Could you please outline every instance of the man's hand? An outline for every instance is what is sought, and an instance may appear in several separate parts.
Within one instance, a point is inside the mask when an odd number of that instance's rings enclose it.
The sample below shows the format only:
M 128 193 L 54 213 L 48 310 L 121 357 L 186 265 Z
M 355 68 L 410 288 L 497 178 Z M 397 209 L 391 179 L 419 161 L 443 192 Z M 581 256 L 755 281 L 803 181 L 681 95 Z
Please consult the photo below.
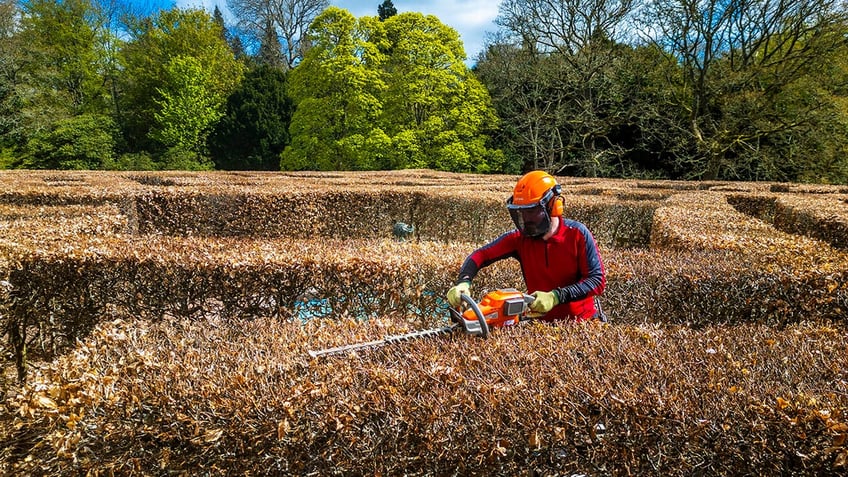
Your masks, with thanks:
M 461 303 L 460 294 L 469 294 L 470 288 L 470 283 L 465 281 L 459 283 L 450 289 L 447 294 L 447 299 L 452 308 L 457 308 Z
M 549 292 L 537 291 L 532 293 L 532 295 L 535 299 L 529 306 L 530 310 L 535 313 L 544 314 L 550 311 L 555 306 L 559 304 L 559 300 L 554 292 Z

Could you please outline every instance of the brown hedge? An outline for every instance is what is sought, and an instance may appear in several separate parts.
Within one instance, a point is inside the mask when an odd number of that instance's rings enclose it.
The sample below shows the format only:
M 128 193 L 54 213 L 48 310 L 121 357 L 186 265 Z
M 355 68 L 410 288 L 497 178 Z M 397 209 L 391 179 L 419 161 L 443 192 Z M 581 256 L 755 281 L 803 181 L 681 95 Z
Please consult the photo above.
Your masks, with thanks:
M 299 323 L 274 319 L 190 321 L 173 319 L 156 322 L 117 319 L 102 324 L 65 356 L 38 370 L 28 386 L 6 402 L 2 431 L 8 438 L 0 448 L 0 469 L 7 473 L 64 475 L 99 474 L 139 475 L 202 472 L 207 475 L 573 475 L 844 475 L 848 453 L 848 337 L 842 329 L 806 323 L 778 329 L 762 325 L 691 327 L 646 325 L 523 325 L 498 332 L 487 340 L 459 335 L 409 342 L 348 356 L 310 360 L 306 348 L 371 339 L 408 329 L 397 317 L 365 322 L 346 320 Z
M 111 312 L 116 311 L 154 320 L 170 316 L 198 319 L 211 314 L 229 318 L 259 316 L 285 318 L 297 314 L 312 298 L 325 299 L 334 316 L 375 316 L 394 310 L 407 310 L 408 317 L 422 326 L 430 324 L 443 305 L 442 295 L 455 278 L 457 268 L 470 248 L 469 244 L 434 242 L 397 242 L 390 240 L 258 240 L 151 236 L 140 238 L 119 235 L 68 242 L 56 238 L 51 248 L 7 248 L 8 270 L 5 281 L 12 287 L 5 314 L 11 347 L 21 366 L 26 353 L 51 358 Z M 608 272 L 608 290 L 602 301 L 612 320 L 622 323 L 685 323 L 697 326 L 754 321 L 780 325 L 808 319 L 838 319 L 844 316 L 848 294 L 844 269 L 823 273 L 770 262 L 762 263 L 724 251 L 687 252 L 604 249 L 603 254 Z M 522 287 L 517 262 L 511 261 L 484 270 L 474 284 L 475 295 L 499 287 Z
M 7 350 L 15 355 L 22 374 L 25 353 L 53 357 L 114 309 L 156 319 L 163 316 L 200 317 L 211 313 L 231 317 L 256 316 L 288 317 L 310 298 L 325 298 L 335 314 L 370 316 L 392 309 L 407 309 L 422 320 L 433 315 L 441 304 L 441 291 L 449 287 L 463 256 L 482 240 L 508 228 L 499 192 L 471 190 L 456 176 L 419 172 L 293 176 L 266 174 L 171 174 L 111 177 L 113 190 L 128 194 L 112 205 L 0 205 L 0 225 L 7 233 L 0 240 L 9 299 L 0 304 L 5 311 Z M 784 233 L 746 212 L 738 192 L 746 188 L 761 194 L 762 185 L 709 185 L 711 190 L 685 189 L 682 184 L 664 182 L 637 201 L 628 189 L 645 189 L 643 182 L 562 180 L 568 190 L 568 214 L 587 223 L 599 239 L 610 278 L 604 307 L 615 321 L 629 323 L 654 322 L 691 324 L 756 322 L 783 324 L 809 319 L 841 319 L 848 307 L 845 253 L 809 238 Z M 475 287 L 476 293 L 502 286 L 522 287 L 515 262 L 484 271 Z M 409 217 L 418 225 L 418 242 L 395 243 L 382 239 L 393 221 Z M 67 187 L 86 188 L 111 183 L 97 174 L 92 177 L 76 175 Z M 313 192 L 305 179 L 321 182 L 336 192 Z M 319 241 L 288 239 L 309 234 L 323 236 Z M 503 189 L 514 179 L 496 178 L 491 181 Z M 471 176 L 470 184 L 482 184 L 481 176 Z M 654 193 L 671 194 L 661 202 Z M 347 191 L 336 180 L 350 182 Z M 276 191 L 283 182 L 291 187 Z
M 837 248 L 844 249 L 848 248 L 848 196 L 842 195 L 829 196 L 813 195 L 770 194 L 765 195 L 729 196 L 728 201 L 739 210 L 772 225 L 777 229 L 794 234 L 812 237 L 826 242 Z
M 794 185 L 624 181 L 560 178 L 567 196 L 567 215 L 587 223 L 600 242 L 609 278 L 604 304 L 614 326 L 529 326 L 503 331 L 485 344 L 461 337 L 419 342 L 325 363 L 306 361 L 304 349 L 327 347 L 445 323 L 442 298 L 463 258 L 472 248 L 511 226 L 502 206 L 516 177 L 464 175 L 417 171 L 358 173 L 62 173 L 48 171 L 0 173 L 0 316 L 4 321 L 5 352 L 30 379 L 19 388 L 4 378 L 2 389 L 11 393 L 0 409 L 0 471 L 7 473 L 131 473 L 189 472 L 201 466 L 210 473 L 351 474 L 568 474 L 837 474 L 845 471 L 845 315 L 848 308 L 848 260 L 843 249 L 844 191 L 818 187 L 808 196 Z M 507 262 L 485 270 L 474 283 L 475 296 L 495 287 L 521 286 L 517 263 Z M 390 238 L 391 225 L 398 220 L 416 224 L 416 239 L 399 243 Z M 332 320 L 301 320 L 308 304 L 330 307 Z

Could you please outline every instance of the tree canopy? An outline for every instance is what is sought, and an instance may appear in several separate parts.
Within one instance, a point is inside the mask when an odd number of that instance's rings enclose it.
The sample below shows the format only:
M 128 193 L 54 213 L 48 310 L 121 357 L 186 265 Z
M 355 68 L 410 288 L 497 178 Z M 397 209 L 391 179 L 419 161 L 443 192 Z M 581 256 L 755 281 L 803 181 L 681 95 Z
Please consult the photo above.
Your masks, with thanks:
M 228 98 L 224 114 L 210 137 L 210 152 L 216 168 L 230 170 L 279 170 L 280 154 L 289 142 L 289 134 L 288 129 L 294 107 L 287 91 L 287 76 L 281 69 L 262 65 L 247 74 L 239 88 Z
M 291 89 L 297 108 L 292 120 L 292 143 L 283 153 L 281 164 L 283 168 L 360 169 L 430 168 L 459 171 L 486 171 L 500 167 L 501 156 L 487 147 L 485 133 L 496 126 L 496 118 L 486 90 L 464 64 L 465 53 L 456 31 L 442 24 L 436 17 L 415 13 L 401 13 L 381 21 L 376 17 L 355 18 L 345 10 L 330 7 L 312 23 L 309 38 L 312 46 L 300 66 L 291 73 Z
M 525 166 L 542 168 L 561 174 L 632 177 L 637 176 L 701 179 L 813 181 L 844 182 L 848 179 L 848 161 L 841 152 L 848 139 L 841 102 L 845 82 L 844 58 L 848 15 L 844 4 L 831 0 L 760 0 L 749 2 L 670 0 L 569 0 L 558 2 L 535 0 L 509 0 L 502 2 L 498 23 L 503 28 L 477 62 L 477 71 L 491 94 L 502 123 L 497 144 L 508 154 L 523 158 Z
M 123 50 L 125 74 L 122 86 L 124 102 L 120 117 L 128 142 L 152 151 L 164 151 L 163 168 L 201 168 L 212 167 L 205 151 L 207 137 L 217 120 L 221 118 L 227 97 L 241 82 L 244 66 L 237 61 L 213 19 L 205 11 L 172 9 L 160 12 L 157 16 L 140 24 L 133 40 Z
M 848 183 L 848 42 L 848 5 L 836 0 L 754 0 L 742 3 L 711 0 L 504 0 L 484 52 L 469 62 L 458 33 L 432 15 L 398 11 L 390 0 L 375 2 L 376 15 L 358 18 L 324 0 L 228 0 L 229 14 L 192 8 L 153 9 L 99 0 L 0 0 L 0 168 L 355 169 L 431 168 L 440 170 L 514 173 L 538 168 L 560 175 L 692 179 L 763 180 Z

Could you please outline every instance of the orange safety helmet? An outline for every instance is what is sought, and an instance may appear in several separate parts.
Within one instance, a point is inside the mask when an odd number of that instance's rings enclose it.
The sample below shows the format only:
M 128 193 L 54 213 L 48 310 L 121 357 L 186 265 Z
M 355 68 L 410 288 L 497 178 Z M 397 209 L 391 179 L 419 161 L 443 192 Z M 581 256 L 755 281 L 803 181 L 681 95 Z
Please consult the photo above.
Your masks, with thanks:
M 538 203 L 543 200 L 549 191 L 552 193 L 547 202 L 554 196 L 558 198 L 557 199 L 551 211 L 551 216 L 562 216 L 563 212 L 563 200 L 560 195 L 561 191 L 561 186 L 557 184 L 556 179 L 545 171 L 537 170 L 528 173 L 522 176 L 517 183 L 514 189 L 511 203 L 515 205 L 532 205 Z
M 521 177 L 514 188 L 513 194 L 507 201 L 507 207 L 511 217 L 517 228 L 527 235 L 533 237 L 539 237 L 543 235 L 549 230 L 551 223 L 551 217 L 560 217 L 563 213 L 563 199 L 561 195 L 561 187 L 551 175 L 543 171 L 532 171 Z

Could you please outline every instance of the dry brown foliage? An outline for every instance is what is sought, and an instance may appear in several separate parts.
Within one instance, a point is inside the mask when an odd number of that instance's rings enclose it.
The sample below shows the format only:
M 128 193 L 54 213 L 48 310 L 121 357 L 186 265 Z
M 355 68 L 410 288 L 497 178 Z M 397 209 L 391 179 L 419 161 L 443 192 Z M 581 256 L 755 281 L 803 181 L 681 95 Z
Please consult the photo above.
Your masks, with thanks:
M 488 341 L 462 335 L 422 340 L 332 359 L 310 360 L 305 351 L 378 338 L 445 323 L 442 296 L 469 250 L 511 227 L 502 205 L 517 178 L 414 171 L 355 173 L 117 173 L 8 171 L 0 174 L 0 305 L 6 362 L 28 377 L 23 385 L 6 372 L 0 383 L 6 395 L 0 411 L 0 472 L 11 474 L 206 474 L 481 475 L 689 475 L 840 474 L 848 471 L 848 350 L 844 319 L 848 310 L 848 190 L 839 187 L 746 183 L 561 179 L 567 198 L 567 215 L 587 224 L 599 241 L 609 278 L 603 303 L 612 323 L 583 326 L 531 324 L 496 332 Z M 517 263 L 507 262 L 486 269 L 474 284 L 475 295 L 496 287 L 522 287 Z M 414 241 L 397 242 L 390 234 L 396 220 L 416 225 Z M 332 311 L 326 319 L 302 317 L 316 298 Z
M 421 340 L 345 357 L 309 361 L 305 350 L 312 345 L 370 339 L 407 329 L 391 316 L 366 323 L 349 320 L 312 322 L 305 325 L 271 319 L 224 321 L 164 320 L 156 323 L 116 320 L 101 324 L 68 354 L 35 372 L 28 385 L 6 404 L 12 414 L 4 429 L 15 444 L 7 446 L 2 457 L 7 470 L 15 473 L 78 474 L 89 472 L 105 474 L 193 473 L 201 469 L 210 474 L 351 475 L 514 475 L 533 470 L 545 476 L 584 473 L 591 475 L 772 475 L 790 471 L 810 475 L 835 475 L 845 471 L 848 401 L 848 341 L 842 329 L 804 323 L 779 330 L 763 325 L 717 326 L 698 330 L 682 326 L 640 325 L 529 325 L 503 330 L 484 342 L 469 336 Z

